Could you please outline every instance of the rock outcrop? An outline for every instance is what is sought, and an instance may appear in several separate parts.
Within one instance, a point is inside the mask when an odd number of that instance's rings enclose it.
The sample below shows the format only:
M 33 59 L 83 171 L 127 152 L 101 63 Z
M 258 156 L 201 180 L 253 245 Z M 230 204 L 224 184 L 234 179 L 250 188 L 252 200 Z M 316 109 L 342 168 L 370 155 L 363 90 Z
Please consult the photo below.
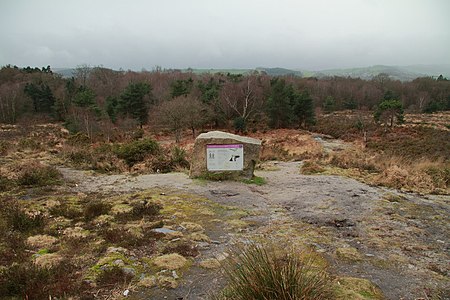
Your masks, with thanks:
M 260 140 L 219 131 L 212 131 L 210 132 L 201 134 L 196 138 L 191 162 L 190 175 L 191 178 L 200 177 L 211 179 L 224 179 L 247 178 L 252 178 L 256 163 L 259 159 L 261 144 Z

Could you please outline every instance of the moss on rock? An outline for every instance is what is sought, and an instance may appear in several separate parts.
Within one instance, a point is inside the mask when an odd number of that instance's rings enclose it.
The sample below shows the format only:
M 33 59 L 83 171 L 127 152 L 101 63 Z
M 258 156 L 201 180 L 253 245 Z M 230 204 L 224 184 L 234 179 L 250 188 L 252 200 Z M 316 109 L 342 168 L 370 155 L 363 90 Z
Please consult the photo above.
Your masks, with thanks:
M 153 260 L 153 264 L 159 268 L 164 269 L 174 270 L 182 268 L 187 265 L 188 261 L 187 259 L 180 255 L 175 253 L 171 253 L 171 254 L 164 255 L 157 257 Z

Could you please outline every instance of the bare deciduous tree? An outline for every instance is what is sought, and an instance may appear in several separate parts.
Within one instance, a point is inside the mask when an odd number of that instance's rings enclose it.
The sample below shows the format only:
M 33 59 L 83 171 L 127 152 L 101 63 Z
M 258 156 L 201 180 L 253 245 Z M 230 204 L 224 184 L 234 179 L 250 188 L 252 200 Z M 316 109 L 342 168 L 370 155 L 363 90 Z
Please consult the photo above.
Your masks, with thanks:
M 175 139 L 178 144 L 181 140 L 181 134 L 184 129 L 190 129 L 194 138 L 195 136 L 195 130 L 205 124 L 209 119 L 209 113 L 207 107 L 196 98 L 189 96 L 181 96 L 170 100 L 168 100 L 160 104 L 156 111 L 156 118 L 158 118 L 157 122 L 170 128 L 175 134 Z

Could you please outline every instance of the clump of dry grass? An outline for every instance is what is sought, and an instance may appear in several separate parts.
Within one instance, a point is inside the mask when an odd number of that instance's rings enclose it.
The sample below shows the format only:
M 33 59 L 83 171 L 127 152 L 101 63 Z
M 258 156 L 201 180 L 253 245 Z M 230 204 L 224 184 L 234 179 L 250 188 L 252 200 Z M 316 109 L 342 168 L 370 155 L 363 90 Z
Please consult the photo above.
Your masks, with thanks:
M 324 269 L 317 266 L 312 260 L 310 255 L 308 260 L 295 251 L 289 250 L 275 249 L 271 247 L 252 244 L 244 249 L 241 253 L 237 253 L 227 269 L 228 285 L 215 299 L 234 299 L 238 300 L 263 299 L 276 299 L 280 300 L 303 299 L 308 300 L 333 299 L 332 292 L 330 288 L 332 282 L 329 275 Z
M 301 173 L 307 175 L 309 175 L 321 173 L 325 171 L 325 168 L 318 163 L 318 161 L 312 160 L 306 160 L 301 167 Z
M 330 164 L 342 168 L 347 169 L 354 168 L 366 171 L 372 172 L 376 171 L 380 171 L 379 166 L 377 163 L 378 157 L 375 153 L 372 153 L 363 149 L 362 147 L 354 146 L 343 150 L 338 152 L 334 152 L 330 157 Z
M 317 159 L 323 156 L 323 148 L 319 142 L 315 141 L 313 137 L 308 133 L 303 132 L 296 130 L 279 129 L 267 134 L 262 137 L 263 141 L 260 159 L 263 161 L 270 160 L 278 160 L 285 161 L 294 160 Z
M 425 158 L 414 160 L 404 156 L 393 156 L 356 146 L 339 152 L 334 153 L 330 156 L 329 163 L 334 166 L 344 169 L 355 169 L 359 171 L 364 178 L 370 183 L 400 189 L 423 192 L 442 193 L 447 193 L 449 188 L 450 178 L 450 164 L 442 159 L 432 160 Z
M 396 164 L 387 164 L 386 168 L 377 176 L 375 178 L 375 183 L 399 189 L 403 188 L 404 189 L 438 193 L 443 192 L 449 188 L 450 178 L 450 164 L 441 164 L 438 162 L 433 162 L 424 160 L 415 164 L 400 163 Z

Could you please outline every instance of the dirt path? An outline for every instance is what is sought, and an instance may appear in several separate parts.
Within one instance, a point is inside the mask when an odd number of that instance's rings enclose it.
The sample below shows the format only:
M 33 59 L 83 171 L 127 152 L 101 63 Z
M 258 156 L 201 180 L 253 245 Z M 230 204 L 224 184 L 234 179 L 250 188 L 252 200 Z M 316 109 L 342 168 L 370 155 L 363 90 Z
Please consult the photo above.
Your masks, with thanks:
M 124 175 L 94 175 L 90 173 L 63 168 L 62 172 L 67 179 L 75 183 L 72 189 L 76 192 L 133 192 L 157 187 L 183 190 L 187 192 L 200 194 L 221 204 L 232 205 L 257 213 L 243 220 L 253 224 L 236 236 L 219 230 L 211 234 L 220 242 L 203 246 L 202 255 L 206 257 L 222 254 L 237 239 L 247 239 L 256 234 L 279 234 L 281 226 L 291 235 L 290 228 L 302 228 L 308 231 L 308 235 L 301 236 L 305 241 L 327 257 L 336 273 L 369 279 L 381 288 L 388 299 L 424 299 L 426 289 L 448 290 L 449 258 L 449 196 L 420 196 L 369 186 L 352 179 L 336 176 L 312 176 L 299 174 L 300 162 L 275 162 L 276 171 L 259 171 L 256 175 L 266 178 L 267 184 L 261 186 L 249 185 L 238 182 L 206 182 L 189 179 L 187 175 L 182 173 L 158 174 L 134 176 Z M 184 284 L 177 289 L 162 292 L 152 296 L 158 299 L 204 299 L 208 292 L 221 286 L 223 282 L 217 272 L 193 268 L 184 278 Z M 352 256 L 341 255 L 341 249 L 352 249 L 356 254 Z M 145 298 L 144 294 L 135 297 Z

